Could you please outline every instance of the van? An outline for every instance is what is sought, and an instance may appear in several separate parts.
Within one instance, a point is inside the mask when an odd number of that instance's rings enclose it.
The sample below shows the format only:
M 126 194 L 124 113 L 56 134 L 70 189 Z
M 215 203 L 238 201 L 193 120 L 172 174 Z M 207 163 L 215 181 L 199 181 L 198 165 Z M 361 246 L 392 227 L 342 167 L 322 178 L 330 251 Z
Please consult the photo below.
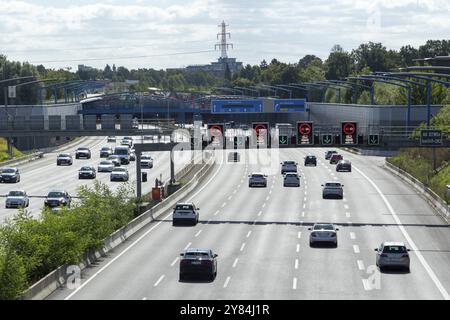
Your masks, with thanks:
M 129 164 L 130 160 L 130 155 L 131 153 L 130 148 L 131 147 L 122 145 L 120 146 L 116 146 L 114 149 L 114 155 L 116 155 L 120 158 L 121 162 L 121 164 Z

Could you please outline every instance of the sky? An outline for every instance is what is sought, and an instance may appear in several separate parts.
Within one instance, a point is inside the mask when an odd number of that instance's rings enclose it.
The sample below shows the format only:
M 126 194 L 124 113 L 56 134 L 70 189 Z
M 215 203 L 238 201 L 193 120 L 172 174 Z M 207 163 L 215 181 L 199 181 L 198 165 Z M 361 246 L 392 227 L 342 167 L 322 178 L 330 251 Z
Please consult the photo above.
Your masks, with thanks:
M 297 63 L 304 55 L 313 54 L 325 60 L 334 44 L 338 44 L 348 51 L 357 48 L 362 42 L 381 42 L 389 49 L 399 49 L 405 45 L 420 46 L 430 39 L 450 39 L 450 1 L 446 0 L 241 0 L 90 0 L 0 0 L 0 53 L 15 61 L 25 61 L 50 68 L 76 70 L 79 63 L 103 69 L 106 64 L 126 67 L 130 69 L 145 68 L 161 69 L 182 67 L 195 64 L 206 64 L 217 60 L 221 51 L 214 50 L 221 21 L 227 22 L 231 38 L 227 39 L 234 47 L 228 51 L 228 57 L 234 57 L 246 64 L 258 64 L 264 59 L 269 62 L 274 58 L 285 63 Z

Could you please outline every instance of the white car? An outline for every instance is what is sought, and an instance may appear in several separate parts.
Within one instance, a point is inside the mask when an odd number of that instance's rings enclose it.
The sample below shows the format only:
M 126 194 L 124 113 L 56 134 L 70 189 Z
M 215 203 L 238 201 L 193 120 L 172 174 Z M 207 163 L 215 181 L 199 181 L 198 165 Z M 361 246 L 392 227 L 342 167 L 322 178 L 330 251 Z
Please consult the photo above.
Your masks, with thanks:
M 110 181 L 115 181 L 119 180 L 120 181 L 128 181 L 129 179 L 129 174 L 127 169 L 125 168 L 119 167 L 115 167 L 111 173 L 110 176 Z
M 28 207 L 29 205 L 29 199 L 26 192 L 23 190 L 14 190 L 9 192 L 6 199 L 5 208 L 9 208 Z
M 332 243 L 336 248 L 338 244 L 337 235 L 337 231 L 339 230 L 336 226 L 332 224 L 322 223 L 316 223 L 312 228 L 308 228 L 308 230 L 312 231 L 310 235 L 309 241 L 311 247 L 318 243 Z
M 267 175 L 266 175 L 263 173 L 251 173 L 253 174 L 249 175 L 249 187 L 259 186 L 266 187 L 267 187 Z
M 297 167 L 298 163 L 294 161 L 285 161 L 281 163 L 282 167 L 281 168 L 281 174 L 287 173 L 290 172 L 297 172 Z
M 286 173 L 283 178 L 283 186 L 285 187 L 292 186 L 296 187 L 300 187 L 300 176 L 296 173 Z
M 142 155 L 141 158 L 140 162 L 140 166 L 143 167 L 153 168 L 153 158 L 149 155 Z
M 188 222 L 194 225 L 198 224 L 199 216 L 199 208 L 196 207 L 194 203 L 178 203 L 173 210 L 172 220 L 172 224 L 175 225 L 178 223 L 181 223 Z
M 112 172 L 115 167 L 115 164 L 110 160 L 103 160 L 105 161 L 101 161 L 98 166 L 97 169 L 98 172 Z
M 323 185 L 322 184 L 323 190 L 322 195 L 324 200 L 325 199 L 330 198 L 334 198 L 343 199 L 343 189 L 344 185 L 338 182 L 328 182 Z

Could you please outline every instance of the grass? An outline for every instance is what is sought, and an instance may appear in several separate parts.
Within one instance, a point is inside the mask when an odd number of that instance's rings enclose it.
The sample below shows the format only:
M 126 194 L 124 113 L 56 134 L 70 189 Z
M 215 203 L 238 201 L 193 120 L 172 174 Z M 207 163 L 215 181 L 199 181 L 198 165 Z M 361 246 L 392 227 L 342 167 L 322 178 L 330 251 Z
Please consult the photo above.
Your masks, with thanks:
M 0 138 L 0 163 L 5 161 L 10 160 L 10 159 L 7 148 L 7 143 L 5 138 Z M 24 153 L 23 153 L 15 148 L 13 146 L 13 158 L 18 158 L 24 156 Z

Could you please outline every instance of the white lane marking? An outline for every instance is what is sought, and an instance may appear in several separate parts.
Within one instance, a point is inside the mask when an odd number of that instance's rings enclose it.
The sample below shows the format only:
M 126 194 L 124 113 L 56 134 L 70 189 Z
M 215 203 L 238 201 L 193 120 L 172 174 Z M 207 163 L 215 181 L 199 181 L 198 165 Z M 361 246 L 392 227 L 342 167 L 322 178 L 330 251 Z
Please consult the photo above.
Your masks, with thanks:
M 350 232 L 350 238 L 354 240 L 355 238 L 356 240 L 356 236 L 354 232 Z
M 308 189 L 307 188 L 306 182 L 304 182 L 305 186 L 304 185 L 305 190 Z M 305 192 L 306 195 L 306 191 Z
M 353 245 L 354 254 L 355 253 L 360 253 L 360 250 L 358 245 Z
M 306 204 L 304 203 L 303 205 L 303 209 L 305 209 L 306 208 Z
M 244 242 L 241 246 L 240 251 L 243 251 L 245 247 L 246 243 Z
M 233 194 L 236 194 L 237 192 L 237 190 L 235 190 L 234 189 Z
M 296 290 L 297 288 L 297 278 L 294 278 L 293 281 L 293 289 Z
M 269 194 L 272 194 L 272 188 L 269 192 Z
M 334 177 L 334 180 L 338 180 L 338 178 L 336 177 Z
M 294 265 L 295 269 L 298 269 L 298 261 L 299 263 L 298 259 L 295 259 L 295 267 Z
M 259 211 L 258 216 L 261 216 L 262 212 L 263 211 Z
M 307 198 L 305 196 L 304 199 L 305 203 L 307 200 Z
M 343 202 L 347 202 L 348 201 L 347 198 L 343 198 Z
M 365 270 L 364 262 L 361 260 L 357 260 L 357 262 L 359 270 Z
M 216 215 L 221 211 L 218 210 L 213 214 Z
M 335 176 L 335 174 L 333 173 L 331 173 L 331 176 Z
M 350 218 L 351 214 L 348 212 L 345 213 L 345 214 L 347 218 Z
M 297 244 L 296 249 L 297 254 L 299 251 L 300 253 L 300 244 Z
M 305 189 L 305 197 L 307 195 L 307 191 Z
M 301 232 L 299 230 L 298 235 L 298 239 L 302 238 L 301 237 Z
M 154 287 L 158 286 L 163 279 L 164 279 L 165 275 L 162 275 L 157 281 L 154 285 Z
M 227 203 L 225 201 L 222 205 L 222 208 L 226 206 Z
M 304 180 L 305 188 L 307 184 L 307 180 Z
M 195 235 L 195 237 L 199 237 L 197 236 L 201 234 L 200 233 L 203 231 L 201 230 L 199 230 Z
M 302 212 L 302 217 L 306 216 L 305 215 L 305 211 Z
M 270 198 L 270 196 L 267 196 L 266 199 L 267 202 Z
M 392 206 L 385 196 L 381 191 L 377 185 L 366 175 L 362 171 L 355 167 L 354 168 L 375 188 L 377 192 L 380 196 L 390 212 L 398 226 L 403 235 L 409 244 L 413 252 L 414 252 L 424 268 L 438 289 L 445 300 L 450 300 L 450 295 L 444 287 L 425 259 L 419 251 L 416 245 L 406 230 L 401 224 L 401 222 Z
M 248 239 L 251 234 L 253 232 L 250 230 L 247 234 L 246 238 L 247 237 Z
M 174 258 L 176 259 L 171 263 L 171 266 L 174 266 L 177 262 L 179 259 L 179 257 Z
M 149 234 L 165 220 L 173 214 L 170 212 L 159 222 L 157 223 L 134 242 L 132 243 L 125 249 L 104 266 L 83 283 L 70 294 L 63 300 L 68 300 L 95 278 L 101 273 L 105 270 L 113 263 L 132 248 L 137 244 Z M 203 191 L 203 189 L 207 187 L 210 182 L 214 180 L 217 175 L 220 171 L 224 163 L 221 163 L 219 167 L 213 176 L 206 182 L 204 186 L 197 191 L 194 195 L 187 200 L 187 202 L 191 201 L 196 195 Z
M 240 183 L 242 184 L 243 183 L 243 179 L 241 179 Z
M 372 284 L 368 283 L 369 279 L 362 279 L 363 286 L 366 291 L 370 291 L 372 288 L 371 289 L 371 285 Z
M 189 242 L 184 249 L 185 250 L 187 250 L 192 244 L 193 243 Z
M 240 184 L 236 187 L 239 188 L 241 187 L 241 184 Z
M 147 300 L 147 297 L 143 297 L 142 300 Z
M 232 266 L 232 268 L 235 268 L 237 264 L 239 259 L 237 258 L 236 258 Z
M 344 204 L 344 207 L 347 211 L 349 208 L 350 207 L 346 204 Z
M 226 199 L 228 199 L 228 201 L 232 199 L 232 196 L 230 196 Z
M 262 206 L 263 209 L 266 205 L 266 204 L 265 202 Z
M 227 287 L 229 282 L 231 278 L 232 277 L 228 276 L 225 281 L 224 286 L 223 284 L 223 288 L 226 288 Z

